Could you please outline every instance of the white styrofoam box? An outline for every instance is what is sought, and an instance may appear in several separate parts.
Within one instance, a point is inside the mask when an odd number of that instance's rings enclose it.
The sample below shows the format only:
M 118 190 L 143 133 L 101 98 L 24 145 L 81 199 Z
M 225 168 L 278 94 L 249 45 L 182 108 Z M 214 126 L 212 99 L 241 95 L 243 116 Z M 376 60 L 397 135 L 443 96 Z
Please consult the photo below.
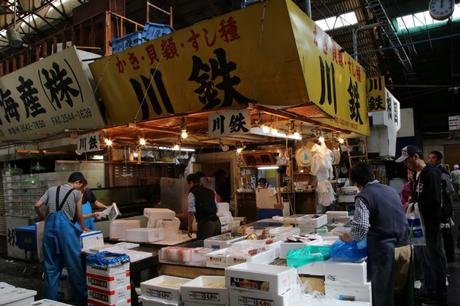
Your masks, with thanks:
M 153 299 L 164 300 L 170 302 L 181 302 L 180 287 L 184 284 L 191 280 L 190 279 L 163 275 L 158 277 L 145 281 L 141 283 L 141 292 L 144 297 Z
M 311 214 L 307 214 L 305 220 L 301 223 L 304 227 L 311 228 L 318 228 L 323 226 L 327 224 L 327 215 L 323 214 L 321 215 L 315 214 L 317 215 Z
M 227 258 L 227 264 L 230 266 L 240 264 L 245 262 L 252 263 L 263 264 L 267 264 L 272 263 L 275 259 L 276 258 L 275 253 L 276 255 L 275 249 L 268 249 L 260 252 L 255 255 L 252 256 L 248 255 L 228 255 Z
M 324 265 L 325 281 L 332 283 L 363 284 L 367 282 L 367 267 L 365 261 L 360 263 L 342 262 L 337 262 L 328 260 Z
M 96 301 L 88 299 L 87 306 L 131 306 L 131 299 L 127 300 L 121 300 L 115 304 L 104 303 L 101 301 Z
M 276 295 L 281 295 L 297 284 L 297 271 L 293 268 L 289 267 L 269 265 L 250 263 L 244 263 L 226 268 L 225 272 L 226 282 L 226 287 L 230 289 L 248 290 L 253 291 L 270 293 Z
M 292 295 L 291 292 L 285 292 L 284 294 L 280 295 L 267 294 L 255 292 L 251 292 L 244 290 L 236 290 L 232 289 L 229 291 L 230 299 L 230 305 L 235 306 L 251 306 L 255 305 L 272 306 L 288 306 Z
M 154 299 L 143 296 L 139 296 L 139 300 L 142 302 L 142 306 L 179 306 L 183 305 L 182 303 L 178 302 L 166 302 L 168 301 Z
M 126 240 L 136 242 L 152 242 L 156 241 L 163 240 L 165 236 L 163 228 L 137 228 L 133 229 L 130 229 L 126 230 Z
M 206 303 L 196 302 L 185 301 L 183 304 L 183 306 L 219 306 L 219 304 L 210 304 Z
M 322 276 L 325 274 L 324 271 L 324 261 L 316 261 L 318 262 L 313 262 L 309 264 L 302 266 L 298 268 L 297 269 L 299 275 L 309 275 Z
M 291 224 L 298 224 L 305 220 L 309 218 L 307 215 L 303 214 L 297 214 L 289 216 L 284 219 L 285 222 Z
M 176 213 L 172 210 L 164 208 L 144 208 L 144 210 L 143 215 L 148 218 L 152 217 L 156 219 L 174 219 L 176 215 Z
M 233 220 L 233 216 L 232 218 L 231 214 L 229 215 L 219 216 L 219 220 L 221 224 L 221 225 L 225 225 L 230 224 Z
M 326 214 L 329 222 L 330 221 L 334 219 L 338 219 L 345 218 L 349 217 L 348 212 L 349 211 L 327 211 Z
M 125 287 L 130 284 L 130 270 L 124 271 L 120 271 L 109 276 L 104 276 L 97 274 L 93 274 L 88 272 L 86 273 L 87 285 L 93 287 L 105 290 L 112 290 L 121 287 Z M 90 267 L 87 268 L 91 269 Z
M 229 203 L 225 202 L 221 202 L 217 203 L 217 209 L 218 209 L 217 213 L 218 215 L 222 213 L 228 212 L 230 211 L 230 207 Z
M 171 246 L 172 247 L 165 247 L 160 250 L 159 257 L 160 262 L 168 263 L 173 262 L 185 263 L 194 264 L 204 264 L 206 260 L 206 255 L 214 250 L 213 249 L 201 247 L 192 248 Z
M 249 248 L 260 249 L 273 249 L 275 252 L 275 258 L 279 257 L 280 253 L 280 248 L 282 241 L 274 241 L 271 239 L 267 239 L 263 240 L 243 240 L 235 243 L 230 246 L 230 248 L 234 250 L 236 249 L 240 249 L 244 250 Z
M 350 284 L 336 283 L 332 283 L 326 280 L 325 285 L 325 297 L 330 298 L 341 300 L 357 301 L 368 302 L 372 302 L 372 295 L 371 284 L 370 282 L 362 284 L 356 284 L 348 283 Z
M 87 265 L 86 272 L 87 276 L 89 276 L 95 278 L 97 277 L 101 279 L 105 279 L 110 281 L 115 275 L 129 275 L 130 273 L 130 266 L 129 262 L 120 265 L 104 267 L 100 266 L 91 266 Z
M 302 248 L 306 246 L 314 244 L 314 241 L 310 242 L 281 242 L 280 247 L 280 253 L 279 257 L 282 258 L 287 258 L 287 255 L 290 250 L 293 250 Z
M 138 228 L 142 227 L 140 225 L 141 221 L 139 220 L 115 220 L 110 223 L 110 238 L 113 239 L 118 239 L 125 240 L 126 238 L 126 230 L 129 229 L 134 228 Z
M 44 299 L 36 301 L 29 305 L 38 306 L 72 306 L 69 304 L 67 304 L 59 302 L 52 300 L 46 299 Z
M 182 285 L 180 291 L 183 302 L 194 302 L 207 304 L 220 305 L 228 305 L 228 290 L 225 286 L 225 276 L 200 276 Z
M 227 261 L 227 250 L 225 249 L 219 249 L 217 250 L 206 254 L 206 265 L 207 267 L 220 268 L 224 268 L 228 266 Z
M 22 288 L 12 287 L 8 287 L 1 290 L 0 301 L 0 305 L 9 306 L 28 306 L 34 302 L 34 297 L 36 296 L 37 292 L 33 290 L 30 290 Z
M 130 303 L 131 299 L 131 285 L 126 285 L 128 286 L 121 287 L 111 290 L 105 290 L 94 287 L 88 286 L 88 304 L 93 304 L 102 303 L 108 305 L 116 305 L 123 304 L 127 302 Z
M 104 245 L 104 240 L 103 235 L 101 231 L 92 231 L 88 232 L 83 232 L 80 236 L 81 247 L 82 251 L 85 251 L 95 247 L 100 247 Z
M 236 236 L 230 233 L 226 233 L 221 235 L 208 238 L 204 240 L 204 247 L 208 248 L 221 249 L 228 247 L 232 244 L 239 241 L 243 240 L 248 236 L 246 235 Z

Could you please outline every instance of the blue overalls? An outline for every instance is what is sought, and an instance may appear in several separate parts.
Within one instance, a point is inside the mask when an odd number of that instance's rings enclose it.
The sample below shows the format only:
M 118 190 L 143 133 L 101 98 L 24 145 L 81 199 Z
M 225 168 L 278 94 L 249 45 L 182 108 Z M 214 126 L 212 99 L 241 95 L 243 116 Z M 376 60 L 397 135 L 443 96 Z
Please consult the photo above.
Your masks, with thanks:
M 81 260 L 81 255 L 80 236 L 82 232 L 65 214 L 61 209 L 62 208 L 73 189 L 68 192 L 62 202 L 59 202 L 59 196 L 60 186 L 58 186 L 56 196 L 56 211 L 49 214 L 45 223 L 43 247 L 45 275 L 44 280 L 44 290 L 46 298 L 53 300 L 58 300 L 58 294 L 60 282 L 60 278 L 63 267 L 67 267 L 73 297 L 77 305 L 86 305 L 87 294 L 86 281 Z
M 86 203 L 82 204 L 82 215 L 92 214 L 92 209 L 91 204 L 88 200 Z M 95 230 L 94 218 L 88 218 L 84 220 L 84 222 L 86 227 L 91 230 Z M 77 222 L 78 227 L 80 227 L 80 226 Z

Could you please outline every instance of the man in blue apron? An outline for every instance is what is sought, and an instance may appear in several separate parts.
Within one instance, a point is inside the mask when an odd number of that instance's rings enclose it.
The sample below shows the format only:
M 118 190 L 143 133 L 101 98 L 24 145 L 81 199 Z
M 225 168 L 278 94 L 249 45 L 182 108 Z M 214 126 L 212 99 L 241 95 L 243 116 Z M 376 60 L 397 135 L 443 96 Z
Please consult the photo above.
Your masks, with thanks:
M 71 287 L 74 300 L 77 305 L 86 305 L 87 293 L 85 276 L 81 261 L 81 255 L 80 236 L 83 231 L 74 224 L 77 220 L 83 230 L 87 230 L 84 223 L 81 207 L 82 196 L 81 189 L 87 181 L 81 172 L 74 172 L 69 176 L 68 183 L 64 185 L 51 187 L 46 192 L 35 204 L 35 209 L 41 220 L 45 220 L 45 216 L 41 210 L 42 206 L 46 206 L 48 213 L 45 224 L 43 243 L 45 277 L 44 282 L 44 293 L 46 298 L 54 300 L 58 300 L 58 295 L 61 272 L 64 266 L 67 268 Z

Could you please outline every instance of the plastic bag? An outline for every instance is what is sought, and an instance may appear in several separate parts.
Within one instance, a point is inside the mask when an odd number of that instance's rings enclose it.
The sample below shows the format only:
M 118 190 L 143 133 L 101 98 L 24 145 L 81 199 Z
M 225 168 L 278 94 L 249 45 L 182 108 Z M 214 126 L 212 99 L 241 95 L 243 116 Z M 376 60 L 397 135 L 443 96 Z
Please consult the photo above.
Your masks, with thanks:
M 356 262 L 362 262 L 367 256 L 367 241 L 368 240 L 364 239 L 359 241 L 346 242 L 341 240 L 336 241 L 331 247 L 330 253 L 331 259 L 335 261 Z
M 287 265 L 291 267 L 297 268 L 317 261 L 324 261 L 329 259 L 330 255 L 330 246 L 317 246 L 311 245 L 300 249 L 296 249 L 288 251 L 287 260 Z
M 425 233 L 425 229 L 424 224 L 419 208 L 418 203 L 409 203 L 406 213 L 407 218 L 409 226 L 409 238 L 412 245 L 417 246 L 426 246 Z
M 121 265 L 130 261 L 129 256 L 125 254 L 121 254 L 109 252 L 107 251 L 102 251 L 104 252 L 100 252 L 93 254 L 91 254 L 86 257 L 86 264 L 93 267 L 105 267 Z

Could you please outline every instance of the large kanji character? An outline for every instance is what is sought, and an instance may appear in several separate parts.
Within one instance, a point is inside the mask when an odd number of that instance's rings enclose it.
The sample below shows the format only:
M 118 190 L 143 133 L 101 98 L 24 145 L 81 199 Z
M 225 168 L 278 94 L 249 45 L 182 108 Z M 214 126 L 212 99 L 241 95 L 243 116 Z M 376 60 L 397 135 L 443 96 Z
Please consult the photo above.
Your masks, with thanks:
M 222 106 L 231 106 L 234 99 L 239 104 L 246 104 L 254 101 L 244 96 L 233 87 L 240 84 L 240 78 L 236 76 L 231 77 L 230 73 L 236 69 L 236 64 L 232 61 L 227 62 L 225 50 L 221 48 L 217 48 L 214 52 L 216 56 L 217 60 L 213 59 L 210 59 L 211 69 L 211 79 L 214 80 L 218 77 L 222 77 L 222 82 L 216 84 L 216 87 L 224 91 L 224 97 L 223 101 Z
M 172 37 L 167 38 L 169 39 L 163 40 L 161 42 L 162 55 L 167 59 L 170 59 L 178 56 L 176 45 Z
M 229 17 L 227 20 L 223 19 L 220 23 L 220 27 L 218 31 L 220 33 L 220 37 L 226 42 L 234 41 L 235 40 L 240 38 L 240 37 L 238 33 L 238 29 L 236 20 L 233 17 Z
M 379 95 L 376 97 L 372 96 L 369 100 L 368 104 L 369 108 L 369 111 L 372 111 L 385 110 L 383 103 L 384 102 L 381 96 Z
M 350 118 L 356 122 L 357 122 L 362 125 L 364 123 L 363 122 L 360 115 L 360 111 L 359 95 L 357 82 L 356 81 L 354 85 L 350 77 L 348 91 L 349 96 L 349 100 Z
M 230 132 L 233 133 L 237 133 L 241 131 L 246 132 L 250 131 L 246 128 L 246 124 L 247 124 L 244 116 L 240 113 L 236 114 L 238 115 L 232 115 L 231 117 L 229 127 L 230 125 Z
M 52 66 L 53 68 L 49 70 L 42 68 L 42 73 L 46 79 L 46 81 L 43 85 L 49 90 L 51 98 L 50 103 L 56 111 L 56 107 L 60 109 L 62 108 L 61 102 L 63 101 L 67 103 L 70 107 L 73 107 L 73 102 L 72 97 L 76 97 L 80 95 L 80 91 L 76 89 L 71 87 L 74 82 L 71 78 L 67 76 L 67 70 L 61 68 L 57 63 L 53 63 Z
M 334 108 L 334 113 L 337 114 L 337 100 L 336 93 L 335 72 L 334 63 L 329 64 L 325 61 L 319 56 L 320 65 L 321 83 L 321 94 L 319 104 L 322 105 L 327 101 L 329 105 L 333 104 Z
M 46 113 L 46 111 L 39 102 L 38 96 L 38 91 L 33 85 L 33 81 L 30 79 L 25 80 L 21 75 L 18 79 L 20 83 L 16 88 L 20 94 L 20 97 L 23 102 L 26 112 L 26 117 L 29 118 L 30 116 L 35 117 L 40 114 Z
M 97 136 L 90 136 L 88 141 L 89 145 L 89 150 L 98 149 L 98 140 Z
M 193 30 L 191 30 L 191 37 L 186 41 L 190 42 L 195 51 L 197 51 L 199 50 L 199 46 L 198 39 L 200 36 L 201 35 L 197 33 Z
M 152 64 L 158 62 L 159 62 L 158 56 L 154 45 L 153 44 L 149 44 L 145 49 L 150 60 L 150 64 Z
M 204 64 L 200 58 L 194 55 L 192 58 L 193 65 L 191 74 L 189 78 L 190 81 L 194 81 L 200 84 L 200 87 L 193 91 L 199 95 L 199 99 L 201 103 L 205 104 L 204 109 L 210 109 L 220 104 L 221 100 L 216 96 L 218 96 L 218 92 L 215 88 L 214 82 L 210 78 L 210 68 L 208 64 Z M 204 72 L 200 74 L 201 71 L 205 71 Z
M 212 130 L 213 132 L 218 131 L 222 136 L 225 132 L 225 116 L 221 115 L 220 115 L 214 119 L 213 120 L 213 128 Z
M 210 42 L 208 35 L 208 30 L 205 28 L 203 28 L 204 35 L 205 41 L 208 47 L 212 47 L 215 44 L 216 40 L 216 35 L 214 32 L 214 35 L 212 39 L 211 40 Z
M 18 110 L 19 106 L 10 95 L 11 95 L 11 91 L 8 89 L 4 91 L 0 89 L 0 95 L 1 97 L 0 102 L 0 106 L 3 108 L 6 121 L 10 123 L 12 118 L 14 118 L 18 123 L 20 120 L 20 115 Z M 2 121 L 1 124 L 3 124 Z

